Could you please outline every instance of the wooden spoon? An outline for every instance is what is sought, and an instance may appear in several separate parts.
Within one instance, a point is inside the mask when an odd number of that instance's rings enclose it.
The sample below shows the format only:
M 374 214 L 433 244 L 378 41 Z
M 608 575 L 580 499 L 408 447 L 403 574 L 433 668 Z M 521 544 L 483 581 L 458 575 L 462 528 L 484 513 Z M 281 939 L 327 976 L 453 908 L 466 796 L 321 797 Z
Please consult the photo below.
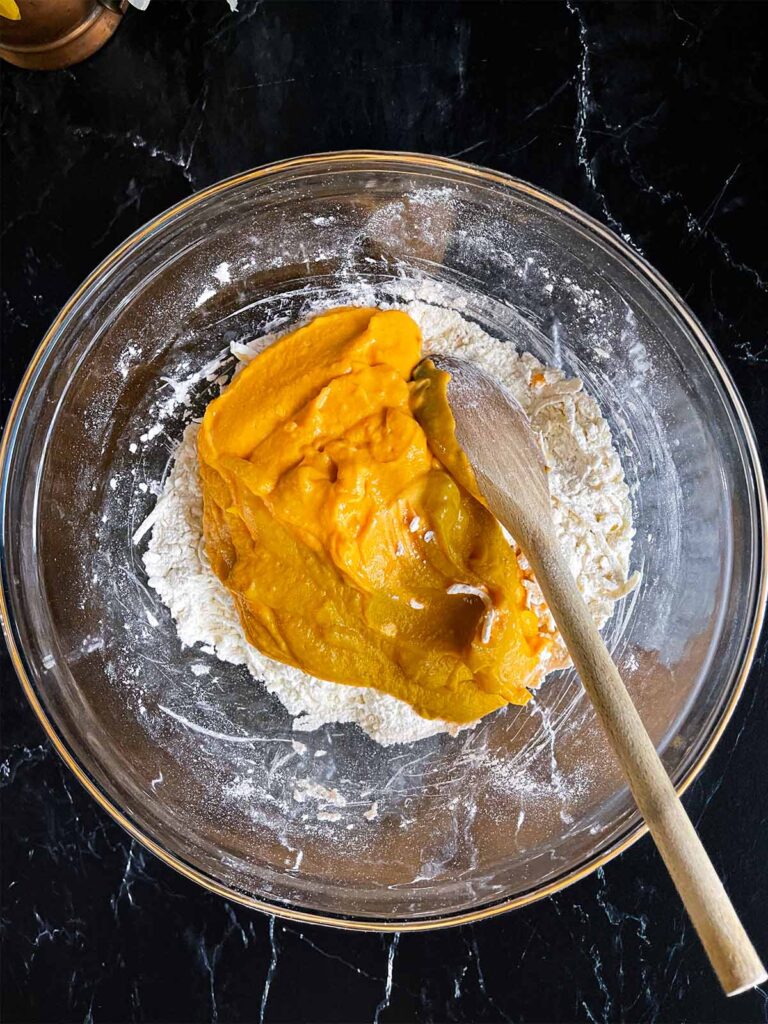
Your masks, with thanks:
M 768 977 L 673 786 L 575 582 L 559 546 L 552 519 L 550 496 L 543 454 L 522 408 L 505 389 L 472 364 L 451 356 L 435 355 L 429 357 L 438 369 L 449 372 L 448 399 L 456 426 L 456 438 L 471 463 L 480 490 L 490 510 L 515 538 L 528 559 L 587 692 L 626 775 L 631 790 L 725 992 L 732 996 L 762 983 Z

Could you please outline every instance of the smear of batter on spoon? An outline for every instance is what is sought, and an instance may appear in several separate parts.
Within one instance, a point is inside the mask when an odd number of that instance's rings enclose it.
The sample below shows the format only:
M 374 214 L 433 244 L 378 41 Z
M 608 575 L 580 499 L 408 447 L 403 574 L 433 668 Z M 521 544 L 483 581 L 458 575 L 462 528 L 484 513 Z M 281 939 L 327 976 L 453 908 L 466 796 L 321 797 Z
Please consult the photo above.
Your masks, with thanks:
M 411 382 L 412 371 L 421 358 L 421 335 L 417 324 L 403 311 L 340 307 L 323 314 L 264 350 L 207 409 L 198 437 L 206 549 L 214 571 L 233 596 L 247 639 L 264 654 L 325 680 L 357 686 L 367 683 L 410 704 L 421 716 L 459 723 L 471 722 L 507 703 L 525 704 L 539 678 L 539 657 L 547 643 L 530 608 L 515 554 L 492 515 L 434 456 L 427 433 L 416 417 L 426 382 Z M 443 391 L 432 390 L 427 429 L 444 429 L 452 422 Z

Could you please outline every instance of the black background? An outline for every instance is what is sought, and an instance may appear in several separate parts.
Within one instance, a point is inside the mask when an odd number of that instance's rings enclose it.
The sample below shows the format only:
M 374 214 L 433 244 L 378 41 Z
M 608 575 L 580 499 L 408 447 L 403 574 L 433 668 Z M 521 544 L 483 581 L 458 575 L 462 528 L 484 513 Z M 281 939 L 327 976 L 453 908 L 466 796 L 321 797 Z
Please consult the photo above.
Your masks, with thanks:
M 768 442 L 768 296 L 766 164 L 768 6 L 747 4 L 256 3 L 242 0 L 237 15 L 222 1 L 153 2 L 146 13 L 131 11 L 108 46 L 84 65 L 51 74 L 2 68 L 2 409 L 5 416 L 23 370 L 54 314 L 93 266 L 141 223 L 205 184 L 263 162 L 311 151 L 364 147 L 451 154 L 509 172 L 565 197 L 622 233 L 672 282 L 707 327 L 743 392 L 765 453 Z M 768 1021 L 768 988 L 728 1001 L 722 995 L 648 838 L 594 876 L 540 903 L 477 926 L 397 939 L 282 924 L 218 899 L 187 882 L 140 849 L 81 791 L 44 740 L 2 654 L 2 1021 Z M 685 802 L 757 945 L 768 957 L 768 703 L 764 695 L 768 649 L 763 641 L 743 698 L 720 745 Z

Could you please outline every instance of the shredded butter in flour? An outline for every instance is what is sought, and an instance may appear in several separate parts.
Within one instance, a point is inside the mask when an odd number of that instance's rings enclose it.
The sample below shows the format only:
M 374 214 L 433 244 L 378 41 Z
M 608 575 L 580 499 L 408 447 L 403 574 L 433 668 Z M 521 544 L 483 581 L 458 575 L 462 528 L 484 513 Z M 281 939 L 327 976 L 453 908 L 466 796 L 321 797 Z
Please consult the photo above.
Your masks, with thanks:
M 417 301 L 402 306 L 421 326 L 425 352 L 453 352 L 476 363 L 508 387 L 527 412 L 547 462 L 554 520 L 561 544 L 581 592 L 596 622 L 601 626 L 609 619 L 615 602 L 632 590 L 639 576 L 629 573 L 633 529 L 628 489 L 609 429 L 595 400 L 583 391 L 581 381 L 565 377 L 561 370 L 546 367 L 530 354 L 519 355 L 510 344 L 501 343 L 455 311 Z M 281 702 L 294 718 L 293 729 L 308 732 L 328 723 L 354 722 L 380 744 L 408 743 L 441 732 L 457 732 L 455 724 L 421 718 L 407 704 L 367 686 L 354 687 L 323 681 L 265 657 L 246 641 L 230 595 L 208 565 L 202 537 L 202 498 L 197 469 L 196 442 L 198 423 L 188 424 L 156 507 L 134 536 L 137 541 L 151 529 L 148 548 L 143 557 L 150 583 L 173 616 L 181 643 L 210 649 L 223 661 L 246 666 Z M 517 550 L 531 604 L 554 641 L 542 666 L 544 674 L 571 663 L 539 588 L 522 554 Z M 264 338 L 247 345 L 232 345 L 233 354 L 245 364 L 264 347 Z

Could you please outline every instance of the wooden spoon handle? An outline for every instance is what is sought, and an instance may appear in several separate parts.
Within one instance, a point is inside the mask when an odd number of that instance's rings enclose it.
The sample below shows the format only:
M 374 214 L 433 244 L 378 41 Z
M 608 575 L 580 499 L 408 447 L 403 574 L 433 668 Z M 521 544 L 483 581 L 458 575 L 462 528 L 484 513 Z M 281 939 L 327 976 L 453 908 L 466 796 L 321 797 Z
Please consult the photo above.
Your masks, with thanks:
M 580 594 L 556 540 L 547 529 L 547 536 L 520 540 L 583 683 L 627 777 L 632 792 L 725 992 L 731 996 L 764 982 L 768 975 L 743 927 L 708 856 L 674 788 L 615 665 Z

